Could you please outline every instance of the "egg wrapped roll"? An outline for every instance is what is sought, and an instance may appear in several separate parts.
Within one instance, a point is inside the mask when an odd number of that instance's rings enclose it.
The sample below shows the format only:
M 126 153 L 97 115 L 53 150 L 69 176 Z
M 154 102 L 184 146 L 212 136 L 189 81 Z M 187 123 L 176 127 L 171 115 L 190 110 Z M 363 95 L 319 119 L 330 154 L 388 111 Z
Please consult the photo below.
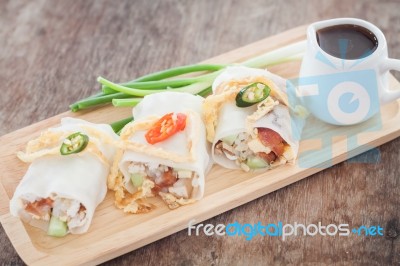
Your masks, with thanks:
M 11 214 L 18 217 L 34 226 L 47 230 L 49 235 L 56 236 L 62 236 L 68 233 L 81 234 L 88 230 L 96 208 L 106 195 L 107 187 L 107 180 L 116 150 L 118 138 L 109 125 L 103 124 L 94 124 L 83 120 L 72 118 L 62 118 L 60 126 L 49 129 L 41 134 L 39 138 L 30 141 L 27 145 L 25 152 L 20 152 L 16 155 L 23 161 L 31 163 L 27 171 L 17 187 L 10 204 Z
M 186 93 L 174 92 L 162 92 L 146 96 L 133 110 L 134 121 L 124 127 L 121 133 L 121 148 L 115 160 L 113 170 L 108 183 L 109 188 L 115 191 L 116 206 L 130 213 L 142 213 L 151 211 L 155 206 L 146 199 L 153 197 L 160 197 L 172 209 L 194 202 L 203 197 L 205 181 L 205 175 L 210 165 L 209 154 L 207 148 L 205 127 L 201 117 L 204 98 Z M 158 128 L 160 134 L 152 135 L 148 132 L 153 132 Z
M 212 145 L 212 158 L 218 164 L 226 168 L 239 169 L 246 171 L 261 169 L 270 169 L 288 163 L 294 163 L 298 152 L 299 144 L 299 138 L 307 112 L 304 108 L 298 105 L 294 108 L 290 107 L 286 89 L 286 80 L 265 70 L 238 66 L 233 66 L 228 68 L 217 77 L 213 84 L 213 94 L 207 97 L 204 104 L 204 116 L 207 128 L 207 139 Z

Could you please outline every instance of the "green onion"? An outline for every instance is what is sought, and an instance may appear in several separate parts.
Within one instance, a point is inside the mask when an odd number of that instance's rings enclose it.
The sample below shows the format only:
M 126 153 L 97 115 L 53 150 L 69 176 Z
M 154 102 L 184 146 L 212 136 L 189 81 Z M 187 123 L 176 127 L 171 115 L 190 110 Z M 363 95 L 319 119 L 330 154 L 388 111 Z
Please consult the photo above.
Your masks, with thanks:
M 165 91 L 163 90 L 142 90 L 131 88 L 126 87 L 112 82 L 105 79 L 106 78 L 98 77 L 97 80 L 100 83 L 116 91 L 131 95 L 136 96 L 145 96 L 150 94 L 152 93 Z
M 131 95 L 126 94 L 117 92 L 117 93 L 105 95 L 103 94 L 92 96 L 82 100 L 75 103 L 70 106 L 71 110 L 75 112 L 84 109 L 99 105 L 108 103 L 112 102 L 113 99 L 120 99 L 132 97 Z
M 123 127 L 130 122 L 133 121 L 133 117 L 129 117 L 124 119 L 111 123 L 113 124 L 110 124 L 112 128 L 115 133 L 119 134 Z
M 174 79 L 168 80 L 154 81 L 136 82 L 128 83 L 116 84 L 127 88 L 131 88 L 144 90 L 159 89 L 165 89 L 168 87 L 177 87 L 189 85 L 198 81 L 198 79 L 196 78 L 189 78 L 185 79 Z M 114 93 L 116 89 L 111 86 L 107 85 L 106 86 L 108 87 L 103 88 L 103 93 L 107 94 L 108 93 Z M 98 78 L 98 82 L 102 82 Z M 108 89 L 113 89 L 111 90 Z
M 155 81 L 177 76 L 190 73 L 202 71 L 215 71 L 223 69 L 227 66 L 226 65 L 222 65 L 202 64 L 198 64 L 196 65 L 190 65 L 177 67 L 162 71 L 143 76 L 135 80 L 134 80 L 130 82 L 145 81 Z
M 198 95 L 205 96 L 212 92 L 211 87 L 213 82 L 218 75 L 224 70 L 227 65 L 199 64 L 197 65 L 191 65 L 172 68 L 147 75 L 128 82 L 118 84 L 110 81 L 102 77 L 98 77 L 97 81 L 102 85 L 101 89 L 101 93 L 94 95 L 70 105 L 71 110 L 75 112 L 84 109 L 93 107 L 104 104 L 111 103 L 115 106 L 136 106 L 144 96 L 151 94 L 170 90 L 171 91 L 185 92 Z M 256 68 L 264 67 L 301 59 L 305 49 L 305 41 L 301 41 L 266 53 L 241 63 L 241 65 Z M 182 75 L 202 71 L 210 72 L 205 74 L 192 77 L 186 77 L 176 78 Z
M 208 96 L 211 92 L 212 94 L 212 88 L 211 86 L 206 89 L 196 94 L 203 97 L 204 97 Z
M 262 55 L 248 60 L 240 64 L 246 66 L 256 68 L 262 68 L 260 67 L 270 66 L 296 60 L 301 60 L 301 59 L 306 47 L 306 41 L 302 41 L 271 51 L 266 53 Z
M 196 65 L 192 65 L 176 67 L 146 75 L 134 80 L 124 83 L 119 85 L 135 88 L 134 84 L 140 82 L 157 81 L 186 74 L 195 72 L 204 71 L 215 71 L 223 69 L 227 66 L 225 65 L 200 64 Z M 112 93 L 113 91 L 112 89 L 104 85 L 103 85 L 102 89 L 103 93 L 108 94 Z
M 121 87 L 136 89 L 143 90 L 153 90 L 158 89 L 177 88 L 190 85 L 199 82 L 206 80 L 210 80 L 210 76 L 204 75 L 199 77 L 180 79 L 173 79 L 157 81 L 134 82 L 118 84 L 114 83 L 111 85 L 105 83 L 101 81 L 107 80 L 101 77 L 98 78 L 98 82 L 104 85 L 103 88 L 103 93 L 106 94 L 117 93 L 115 92 L 121 91 Z M 116 85 L 118 85 L 116 89 Z
M 137 105 L 143 98 L 131 98 L 127 99 L 114 99 L 112 100 L 112 104 L 116 107 L 133 107 Z
M 208 76 L 203 82 L 201 79 L 198 79 L 198 82 L 187 85 L 181 87 L 175 88 L 168 87 L 164 89 L 143 89 L 131 88 L 123 86 L 119 84 L 114 83 L 101 77 L 98 77 L 97 81 L 102 84 L 116 91 L 117 91 L 134 96 L 142 97 L 151 94 L 165 91 L 166 90 L 171 90 L 179 92 L 188 92 L 193 94 L 197 94 L 207 88 L 212 84 L 212 80 L 210 80 Z

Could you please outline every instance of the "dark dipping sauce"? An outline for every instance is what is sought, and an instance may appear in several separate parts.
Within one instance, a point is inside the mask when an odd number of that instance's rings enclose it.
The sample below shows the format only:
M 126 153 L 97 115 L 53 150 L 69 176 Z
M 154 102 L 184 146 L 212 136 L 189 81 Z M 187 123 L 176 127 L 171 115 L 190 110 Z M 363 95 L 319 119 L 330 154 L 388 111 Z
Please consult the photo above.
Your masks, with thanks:
M 344 24 L 324 28 L 317 31 L 317 41 L 322 50 L 335 57 L 343 59 L 360 59 L 366 57 L 374 52 L 378 45 L 378 41 L 375 35 L 367 29 L 360 26 L 349 24 Z

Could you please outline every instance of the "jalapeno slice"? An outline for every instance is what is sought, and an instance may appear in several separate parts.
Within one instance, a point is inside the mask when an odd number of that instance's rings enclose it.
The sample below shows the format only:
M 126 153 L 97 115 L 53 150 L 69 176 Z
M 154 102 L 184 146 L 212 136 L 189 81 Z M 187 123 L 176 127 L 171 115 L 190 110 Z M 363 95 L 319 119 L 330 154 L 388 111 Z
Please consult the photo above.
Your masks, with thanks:
M 270 93 L 270 88 L 266 84 L 258 82 L 249 85 L 241 89 L 237 95 L 236 96 L 236 106 L 241 107 L 248 107 L 253 105 L 262 101 L 268 97 Z
M 84 150 L 88 144 L 89 140 L 88 136 L 79 132 L 75 132 L 77 133 L 72 134 L 66 138 L 61 146 L 60 151 L 61 155 L 69 155 L 71 154 L 78 153 Z

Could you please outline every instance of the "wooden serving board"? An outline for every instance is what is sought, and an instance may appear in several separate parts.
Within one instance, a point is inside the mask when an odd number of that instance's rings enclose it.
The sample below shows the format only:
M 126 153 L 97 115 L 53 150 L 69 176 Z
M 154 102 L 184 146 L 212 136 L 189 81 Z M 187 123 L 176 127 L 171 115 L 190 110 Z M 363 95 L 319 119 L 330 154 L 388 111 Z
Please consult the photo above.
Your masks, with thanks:
M 348 127 L 336 127 L 324 124 L 313 118 L 308 119 L 300 146 L 300 161 L 294 166 L 289 165 L 262 173 L 249 173 L 224 169 L 218 166 L 214 166 L 206 179 L 205 197 L 199 202 L 170 211 L 162 202 L 156 201 L 157 209 L 151 213 L 138 215 L 129 215 L 114 207 L 112 192 L 108 193 L 107 197 L 98 207 L 88 233 L 81 235 L 69 235 L 60 239 L 47 236 L 45 232 L 25 224 L 9 214 L 9 201 L 28 166 L 17 159 L 16 152 L 23 149 L 28 141 L 38 136 L 42 130 L 57 125 L 62 117 L 70 116 L 82 118 L 92 122 L 109 123 L 129 116 L 131 112 L 130 108 L 121 108 L 106 107 L 88 112 L 73 113 L 67 112 L 0 137 L 0 144 L 1 163 L 0 168 L 0 221 L 17 252 L 27 264 L 75 264 L 97 264 L 116 257 L 186 228 L 190 220 L 194 219 L 198 223 L 302 179 L 315 173 L 332 164 L 337 163 L 396 138 L 400 135 L 400 117 L 398 101 L 383 107 L 380 114 L 360 125 Z M 221 55 L 205 61 L 211 63 L 227 63 L 240 62 L 273 49 L 305 39 L 306 26 L 302 26 Z M 297 77 L 300 65 L 299 61 L 271 67 L 269 70 L 287 78 Z M 350 145 L 349 137 L 362 145 Z M 396 86 L 400 84 L 391 76 L 391 84 Z M 377 130 L 370 130 L 376 125 L 381 125 Z M 328 145 L 323 144 L 321 139 L 328 140 Z M 306 152 L 313 149 L 312 153 Z

